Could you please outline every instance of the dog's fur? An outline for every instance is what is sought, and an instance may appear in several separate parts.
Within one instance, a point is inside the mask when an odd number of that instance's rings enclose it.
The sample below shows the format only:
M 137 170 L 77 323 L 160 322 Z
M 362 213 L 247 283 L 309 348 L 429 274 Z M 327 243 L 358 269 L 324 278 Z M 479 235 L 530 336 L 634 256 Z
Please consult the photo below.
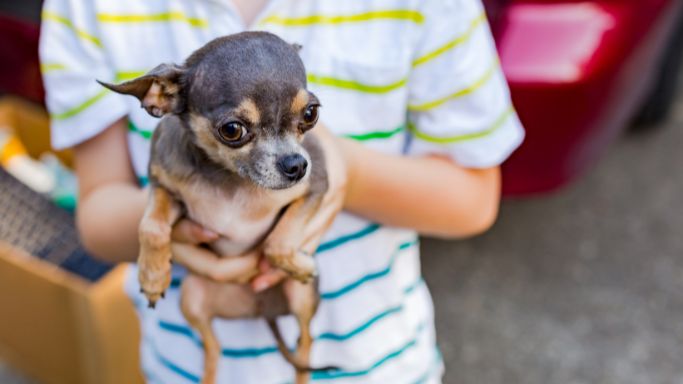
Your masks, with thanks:
M 203 383 L 215 383 L 220 346 L 211 327 L 212 318 L 266 317 L 284 357 L 296 367 L 296 383 L 307 383 L 311 343 L 310 323 L 319 302 L 315 266 L 312 256 L 324 231 L 341 207 L 341 198 L 333 198 L 323 204 L 323 197 L 330 195 L 324 147 L 329 144 L 314 134 L 303 134 L 314 126 L 319 102 L 306 88 L 305 70 L 297 52 L 299 47 L 288 44 L 274 35 L 263 32 L 246 32 L 214 40 L 192 54 L 183 65 L 163 64 L 141 77 L 118 85 L 101 83 L 113 91 L 136 96 L 149 113 L 162 118 L 152 138 L 152 149 L 149 170 L 150 200 L 140 226 L 139 282 L 152 308 L 163 295 L 170 283 L 172 225 L 184 216 L 220 234 L 220 239 L 208 245 L 221 257 L 236 257 L 253 252 L 262 252 L 272 265 L 287 272 L 291 278 L 257 295 L 245 283 L 258 272 L 256 266 L 243 276 L 225 276 L 212 265 L 199 265 L 184 279 L 181 289 L 181 309 L 188 321 L 201 335 L 205 350 Z M 275 317 L 289 313 L 296 315 L 301 331 L 296 352 L 292 354 L 284 343 L 275 322 Z M 316 229 L 310 234 L 302 230 L 313 222 Z M 195 260 L 177 260 L 191 266 Z M 237 137 L 238 130 L 243 136 L 235 141 L 227 139 Z

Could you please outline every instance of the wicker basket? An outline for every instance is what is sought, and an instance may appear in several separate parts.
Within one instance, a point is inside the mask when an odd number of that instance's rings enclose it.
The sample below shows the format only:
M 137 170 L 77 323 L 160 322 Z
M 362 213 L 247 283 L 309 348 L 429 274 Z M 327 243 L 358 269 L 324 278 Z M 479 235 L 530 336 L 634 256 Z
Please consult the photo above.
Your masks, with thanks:
M 96 281 L 110 270 L 111 266 L 98 261 L 88 255 L 79 242 L 73 216 L 68 212 L 56 206 L 45 197 L 32 190 L 0 168 L 0 240 L 10 244 L 38 258 L 59 266 L 90 281 Z

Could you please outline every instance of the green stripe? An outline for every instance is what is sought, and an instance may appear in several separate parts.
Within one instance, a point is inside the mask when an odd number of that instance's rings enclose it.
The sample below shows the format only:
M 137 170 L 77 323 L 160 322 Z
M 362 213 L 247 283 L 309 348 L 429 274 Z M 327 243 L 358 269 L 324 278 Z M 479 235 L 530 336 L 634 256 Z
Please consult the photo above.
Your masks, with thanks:
M 99 39 L 91 34 L 83 30 L 76 27 L 70 20 L 65 17 L 49 11 L 43 11 L 41 15 L 43 20 L 48 20 L 57 22 L 65 26 L 75 32 L 77 36 L 84 40 L 88 41 L 100 48 L 103 48 L 103 45 Z
M 405 126 L 401 126 L 397 128 L 389 131 L 378 131 L 360 134 L 346 134 L 342 136 L 344 137 L 359 141 L 364 141 L 376 139 L 385 139 L 390 138 L 397 134 L 401 132 L 405 129 Z
M 496 60 L 486 71 L 482 76 L 469 86 L 456 92 L 436 100 L 421 104 L 411 105 L 408 106 L 408 110 L 420 112 L 430 110 L 442 105 L 447 102 L 465 96 L 474 92 L 480 88 L 492 78 L 498 67 L 499 62 Z
M 438 137 L 429 135 L 419 131 L 412 123 L 408 123 L 408 127 L 415 137 L 425 141 L 441 144 L 447 144 L 461 142 L 481 138 L 486 136 L 494 132 L 501 127 L 514 112 L 514 108 L 511 106 L 502 113 L 490 127 L 485 130 L 477 132 L 448 137 Z
M 420 13 L 416 11 L 403 9 L 390 10 L 372 11 L 363 13 L 347 15 L 312 15 L 300 17 L 287 17 L 276 15 L 269 16 L 262 20 L 259 24 L 273 24 L 285 26 L 308 26 L 318 24 L 329 25 L 364 22 L 376 20 L 396 20 L 409 21 L 421 25 L 424 21 L 424 16 Z
M 312 74 L 308 74 L 307 77 L 308 82 L 319 85 L 344 89 L 352 90 L 365 93 L 384 94 L 400 88 L 407 84 L 407 78 L 402 79 L 394 83 L 383 85 L 375 85 L 365 84 L 350 80 L 346 80 L 332 77 Z
M 41 63 L 40 66 L 40 70 L 42 74 L 47 74 L 47 73 L 66 69 L 66 66 L 62 64 L 58 63 Z
M 52 114 L 50 118 L 57 120 L 62 120 L 67 119 L 76 115 L 83 111 L 89 107 L 94 104 L 102 98 L 108 93 L 108 90 L 104 89 L 92 97 L 88 99 L 81 104 L 64 112 L 57 114 Z
M 136 133 L 146 139 L 150 139 L 153 135 L 153 131 L 149 131 L 143 130 L 139 128 L 130 121 L 128 123 L 128 128 L 130 132 Z
M 176 21 L 185 22 L 195 27 L 204 28 L 208 26 L 208 22 L 205 20 L 200 18 L 190 17 L 180 12 L 165 12 L 167 13 L 149 14 L 111 14 L 103 13 L 97 14 L 98 21 L 105 23 L 136 23 L 159 22 L 174 22 Z
M 468 40 L 479 25 L 481 25 L 484 20 L 486 20 L 486 15 L 487 14 L 483 13 L 473 20 L 465 33 L 448 42 L 435 50 L 420 57 L 415 59 L 412 64 L 414 68 L 425 63 L 462 44 Z
M 365 141 L 379 139 L 388 139 L 405 130 L 405 126 L 401 126 L 397 128 L 389 131 L 378 131 L 360 134 L 344 134 L 343 137 L 359 141 Z M 131 122 L 130 121 L 128 127 L 130 132 L 136 133 L 140 135 L 146 139 L 152 139 L 153 131 L 144 130 L 138 127 Z

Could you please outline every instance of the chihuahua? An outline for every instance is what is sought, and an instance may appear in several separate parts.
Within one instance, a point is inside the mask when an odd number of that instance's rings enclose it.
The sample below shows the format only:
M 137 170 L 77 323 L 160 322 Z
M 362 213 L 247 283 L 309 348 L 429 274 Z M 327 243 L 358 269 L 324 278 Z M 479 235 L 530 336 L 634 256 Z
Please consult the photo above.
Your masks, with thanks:
M 211 326 L 212 318 L 266 317 L 283 357 L 295 367 L 297 384 L 308 383 L 312 340 L 310 324 L 319 302 L 315 264 L 312 257 L 326 229 L 341 208 L 344 193 L 330 189 L 325 151 L 332 144 L 330 137 L 306 133 L 317 124 L 320 102 L 307 88 L 305 68 L 298 54 L 299 46 L 289 44 L 273 34 L 262 32 L 245 32 L 213 40 L 193 53 L 183 65 L 161 64 L 143 76 L 117 85 L 99 82 L 112 91 L 137 97 L 148 113 L 161 119 L 152 137 L 149 170 L 150 198 L 139 228 L 140 252 L 138 260 L 141 289 L 152 308 L 163 296 L 171 281 L 171 227 L 181 218 L 186 217 L 219 234 L 221 238 L 207 245 L 220 256 L 233 258 L 254 252 L 261 252 L 273 266 L 288 273 L 284 282 L 257 294 L 245 283 L 257 273 L 257 267 L 244 276 L 219 276 L 199 272 L 214 269 L 207 266 L 192 268 L 193 260 L 178 260 L 190 270 L 181 287 L 181 309 L 189 324 L 200 333 L 204 348 L 204 383 L 215 383 L 221 348 Z M 293 354 L 285 344 L 277 326 L 276 317 L 293 313 L 301 330 L 296 350 Z M 302 230 L 308 226 L 317 228 L 309 233 Z

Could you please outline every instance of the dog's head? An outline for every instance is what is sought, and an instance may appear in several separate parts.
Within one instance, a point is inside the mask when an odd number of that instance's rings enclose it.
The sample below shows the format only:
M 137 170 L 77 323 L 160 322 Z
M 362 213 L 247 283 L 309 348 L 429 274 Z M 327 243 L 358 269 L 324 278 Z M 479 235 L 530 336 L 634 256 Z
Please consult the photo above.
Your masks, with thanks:
M 215 162 L 264 188 L 281 189 L 291 187 L 308 176 L 311 158 L 302 145 L 304 133 L 314 127 L 317 121 L 320 104 L 316 96 L 306 89 L 306 73 L 298 54 L 299 46 L 288 44 L 273 34 L 262 32 L 246 32 L 213 40 L 192 54 L 183 65 L 163 64 L 141 77 L 118 85 L 101 83 L 115 92 L 136 96 L 149 114 L 159 117 L 168 114 L 178 115 L 191 130 L 195 143 Z

